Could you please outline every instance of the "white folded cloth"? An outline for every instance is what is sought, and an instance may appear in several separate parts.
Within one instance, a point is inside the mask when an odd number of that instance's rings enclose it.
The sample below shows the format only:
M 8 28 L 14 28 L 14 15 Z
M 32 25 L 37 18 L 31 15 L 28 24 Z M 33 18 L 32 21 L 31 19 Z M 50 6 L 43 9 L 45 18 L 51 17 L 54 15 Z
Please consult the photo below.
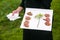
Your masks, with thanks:
M 22 17 L 19 16 L 19 13 L 15 13 L 16 14 L 12 15 L 13 13 L 9 13 L 7 16 L 7 18 L 11 21 L 13 21 Z

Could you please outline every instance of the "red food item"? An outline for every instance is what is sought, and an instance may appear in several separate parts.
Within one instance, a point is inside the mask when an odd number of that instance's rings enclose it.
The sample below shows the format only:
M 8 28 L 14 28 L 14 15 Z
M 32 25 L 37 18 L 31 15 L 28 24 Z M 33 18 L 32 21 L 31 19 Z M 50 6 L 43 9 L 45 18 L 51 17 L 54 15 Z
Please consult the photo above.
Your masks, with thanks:
M 32 16 L 32 13 L 30 12 L 26 13 L 31 16 Z
M 29 27 L 29 21 L 25 21 L 24 24 L 25 27 Z
M 48 26 L 52 25 L 48 22 L 45 22 L 46 27 L 47 26 Z
M 50 15 L 49 14 L 45 14 L 45 17 L 50 17 Z
M 45 18 L 47 19 L 42 19 L 48 22 L 51 20 L 47 17 Z
M 28 16 L 27 15 L 25 19 L 27 20 L 29 20 L 32 19 Z
M 25 27 L 29 27 L 29 25 L 25 24 L 24 25 Z

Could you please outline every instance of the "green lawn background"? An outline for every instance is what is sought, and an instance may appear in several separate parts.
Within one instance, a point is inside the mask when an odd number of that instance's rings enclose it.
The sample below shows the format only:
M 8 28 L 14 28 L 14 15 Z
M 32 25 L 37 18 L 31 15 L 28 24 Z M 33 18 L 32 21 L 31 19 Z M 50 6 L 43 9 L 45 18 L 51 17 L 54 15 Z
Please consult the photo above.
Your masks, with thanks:
M 0 40 L 22 40 L 23 38 L 21 37 L 23 37 L 22 33 L 23 35 L 23 30 L 19 28 L 24 14 L 23 15 L 23 10 L 20 15 L 22 18 L 14 21 L 13 22 L 9 21 L 6 17 L 6 15 L 14 10 L 18 7 L 21 2 L 21 0 L 0 0 Z M 54 18 L 52 32 L 53 30 L 53 39 L 56 40 L 60 40 L 60 0 L 53 0 L 51 4 L 51 9 L 55 10 L 54 11 Z

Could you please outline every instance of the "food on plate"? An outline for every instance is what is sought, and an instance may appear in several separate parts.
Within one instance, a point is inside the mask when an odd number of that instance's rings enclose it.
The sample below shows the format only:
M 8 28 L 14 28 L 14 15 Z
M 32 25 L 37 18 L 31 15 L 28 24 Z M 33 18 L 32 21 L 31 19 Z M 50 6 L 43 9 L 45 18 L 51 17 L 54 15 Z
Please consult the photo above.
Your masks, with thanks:
M 45 14 L 45 17 L 50 17 L 50 15 L 49 14 Z
M 29 25 L 25 24 L 24 25 L 25 27 L 29 27 Z
M 50 21 L 50 18 L 46 17 L 46 19 L 42 19 L 48 22 Z
M 32 13 L 30 12 L 26 13 L 31 16 L 32 16 Z
M 25 21 L 24 24 L 25 27 L 29 27 L 29 21 Z
M 47 26 L 50 26 L 51 25 L 50 22 L 45 22 L 46 27 Z
M 27 15 L 25 19 L 27 20 L 29 20 L 32 19 L 28 16 Z
M 35 17 L 35 18 L 39 19 L 44 16 L 43 15 L 43 14 L 37 14 Z

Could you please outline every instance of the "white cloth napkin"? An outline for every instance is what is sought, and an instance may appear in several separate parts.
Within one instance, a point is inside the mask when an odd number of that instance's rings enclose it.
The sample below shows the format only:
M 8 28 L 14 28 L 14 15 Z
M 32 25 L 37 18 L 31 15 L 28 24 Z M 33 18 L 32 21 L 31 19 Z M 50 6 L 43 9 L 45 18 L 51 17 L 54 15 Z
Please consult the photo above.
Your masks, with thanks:
M 13 21 L 20 18 L 22 17 L 19 17 L 19 13 L 15 13 L 13 16 L 12 13 L 9 13 L 7 16 L 7 18 L 11 21 Z

